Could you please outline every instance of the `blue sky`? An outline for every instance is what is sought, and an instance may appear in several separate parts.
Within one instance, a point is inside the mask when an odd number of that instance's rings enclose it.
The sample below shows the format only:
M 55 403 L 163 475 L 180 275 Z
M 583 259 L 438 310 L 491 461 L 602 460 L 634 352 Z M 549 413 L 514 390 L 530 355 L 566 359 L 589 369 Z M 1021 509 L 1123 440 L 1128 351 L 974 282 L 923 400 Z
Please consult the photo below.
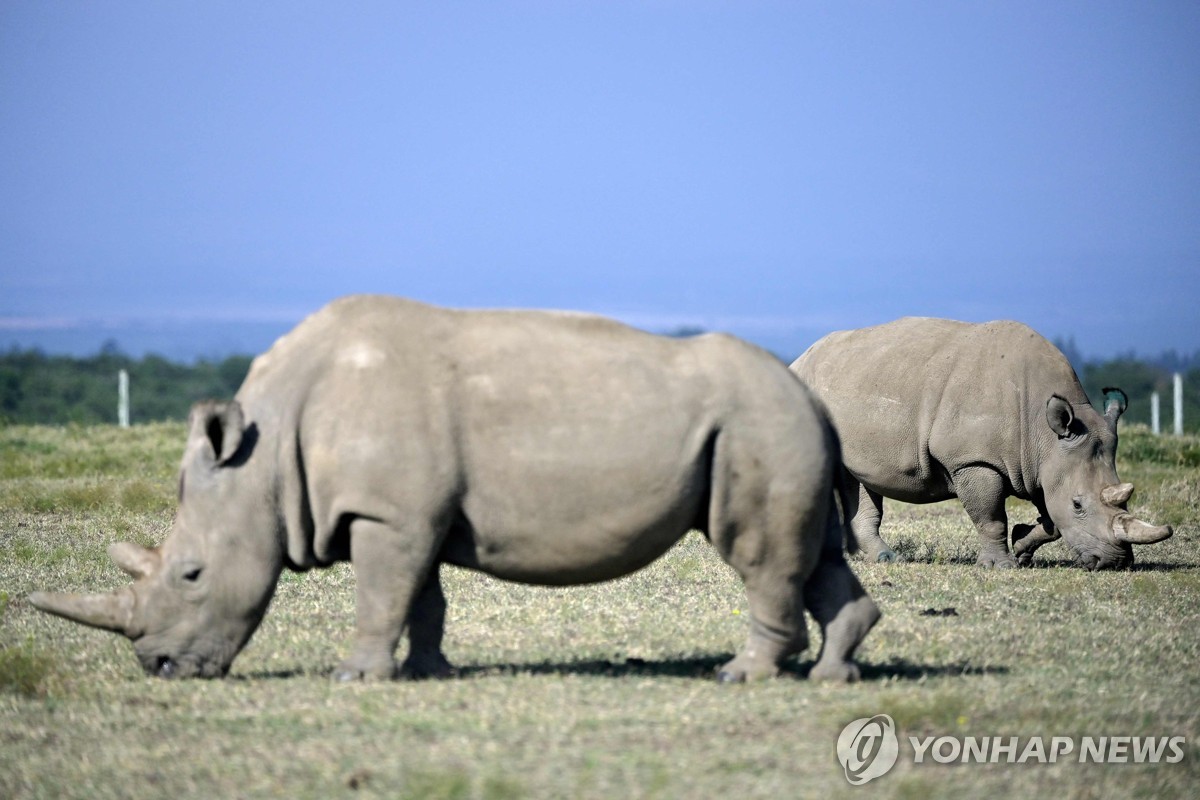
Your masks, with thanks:
M 451 306 L 568 308 L 609 314 L 657 331 L 686 326 L 731 330 L 791 357 L 825 332 L 916 314 L 975 320 L 1018 318 L 1050 337 L 1072 336 L 1087 356 L 1200 350 L 1200 4 L 1192 2 L 640 2 L 390 3 L 58 2 L 7 0 L 0 6 L 0 343 L 97 349 L 104 338 L 179 355 L 262 350 L 280 332 L 335 296 L 362 291 L 391 293 Z

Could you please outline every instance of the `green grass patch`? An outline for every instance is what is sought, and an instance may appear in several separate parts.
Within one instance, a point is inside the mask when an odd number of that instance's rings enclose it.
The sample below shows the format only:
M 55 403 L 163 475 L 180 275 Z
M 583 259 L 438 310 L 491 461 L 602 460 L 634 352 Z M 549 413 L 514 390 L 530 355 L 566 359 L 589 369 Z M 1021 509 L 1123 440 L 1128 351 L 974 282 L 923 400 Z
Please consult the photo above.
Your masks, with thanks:
M 56 678 L 53 659 L 34 646 L 32 640 L 20 645 L 0 645 L 0 691 L 13 693 L 27 697 L 45 697 L 49 692 L 50 683 Z
M 53 659 L 34 644 L 31 635 L 20 645 L 7 644 L 0 640 L 0 692 L 14 694 L 29 698 L 41 698 L 49 695 L 51 684 L 58 678 Z M 3 619 L 10 603 L 8 593 L 0 592 L 0 620 Z
M 1161 435 L 1155 436 L 1149 427 L 1144 425 L 1121 426 L 1119 444 L 1119 454 L 1122 459 L 1131 462 L 1151 463 L 1175 467 L 1200 467 L 1200 436 L 1193 435 L 1175 436 Z
M 98 479 L 7 482 L 0 484 L 0 507 L 36 514 L 57 514 L 111 511 L 115 510 L 138 513 L 162 513 L 172 510 L 176 503 L 172 485 L 165 482 L 153 483 L 137 478 L 126 481 L 119 481 Z
M 0 425 L 0 480 L 23 478 L 149 477 L 162 479 L 171 477 L 176 470 L 185 445 L 186 429 L 184 423 L 156 423 L 123 429 L 116 426 L 32 426 Z

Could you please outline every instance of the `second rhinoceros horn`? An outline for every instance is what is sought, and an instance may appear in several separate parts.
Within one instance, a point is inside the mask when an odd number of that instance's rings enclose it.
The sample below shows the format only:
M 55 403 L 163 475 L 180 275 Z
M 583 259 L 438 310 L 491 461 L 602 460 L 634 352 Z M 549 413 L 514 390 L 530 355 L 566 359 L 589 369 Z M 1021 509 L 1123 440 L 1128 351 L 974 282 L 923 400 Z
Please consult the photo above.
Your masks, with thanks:
M 1101 493 L 1101 498 L 1104 503 L 1114 506 L 1121 506 L 1129 500 L 1134 490 L 1134 484 L 1126 482 L 1105 487 Z
M 157 571 L 161 563 L 160 555 L 158 549 L 151 549 L 129 542 L 116 542 L 109 546 L 108 553 L 115 564 L 136 580 Z

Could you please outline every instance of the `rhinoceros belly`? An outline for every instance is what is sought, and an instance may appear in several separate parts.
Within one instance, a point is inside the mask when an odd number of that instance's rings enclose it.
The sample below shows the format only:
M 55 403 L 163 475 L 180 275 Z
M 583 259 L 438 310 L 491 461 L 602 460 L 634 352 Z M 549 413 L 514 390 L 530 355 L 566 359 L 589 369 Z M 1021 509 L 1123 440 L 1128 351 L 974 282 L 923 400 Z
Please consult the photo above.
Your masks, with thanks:
M 696 463 L 667 475 L 633 465 L 587 474 L 571 470 L 532 472 L 508 485 L 476 488 L 465 496 L 461 516 L 450 532 L 441 556 L 446 562 L 479 570 L 507 580 L 550 585 L 567 585 L 607 580 L 633 572 L 659 557 L 701 519 L 708 478 L 708 465 Z
M 831 403 L 833 417 L 842 438 L 843 460 L 850 472 L 868 488 L 884 496 L 910 503 L 940 502 L 953 496 L 951 482 L 944 468 L 930 453 L 928 435 L 919 406 L 886 396 L 873 396 L 854 402 Z

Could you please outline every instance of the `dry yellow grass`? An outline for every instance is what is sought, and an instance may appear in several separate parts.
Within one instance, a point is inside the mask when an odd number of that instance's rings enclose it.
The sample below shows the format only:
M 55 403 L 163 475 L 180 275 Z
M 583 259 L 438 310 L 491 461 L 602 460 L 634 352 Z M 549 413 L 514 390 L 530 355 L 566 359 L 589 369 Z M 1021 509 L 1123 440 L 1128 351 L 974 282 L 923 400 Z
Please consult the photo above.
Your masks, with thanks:
M 1140 550 L 1137 570 L 1093 575 L 1066 565 L 1065 547 L 1048 545 L 1034 570 L 987 572 L 973 567 L 975 537 L 958 505 L 888 506 L 884 535 L 914 561 L 900 565 L 853 564 L 885 615 L 860 652 L 865 681 L 853 686 L 826 686 L 802 680 L 814 654 L 807 653 L 779 680 L 751 686 L 718 686 L 709 674 L 741 642 L 747 622 L 739 582 L 696 534 L 643 572 L 606 585 L 552 590 L 508 584 L 459 570 L 448 570 L 448 654 L 460 677 L 438 682 L 334 685 L 326 677 L 346 648 L 353 623 L 353 573 L 349 567 L 285 577 L 266 620 L 225 681 L 166 682 L 144 678 L 123 639 L 40 614 L 23 599 L 34 588 L 100 590 L 127 580 L 103 555 L 106 544 L 122 537 L 153 543 L 168 527 L 182 427 L 168 425 L 127 431 L 0 428 L 0 605 L 0 797 L 585 797 L 850 796 L 864 792 L 848 785 L 833 752 L 838 733 L 851 719 L 883 712 L 895 717 L 903 742 L 897 767 L 865 790 L 883 796 L 1191 797 L 1200 777 L 1196 745 L 1200 732 L 1200 552 L 1197 522 L 1200 468 L 1152 463 L 1122 464 L 1122 474 L 1140 484 L 1134 505 L 1149 518 L 1175 524 L 1175 538 Z M 1186 736 L 1186 758 L 1179 764 L 914 765 L 906 736 Z M 93 487 L 99 506 L 70 488 Z M 1032 510 L 1013 503 L 1014 518 L 1032 518 Z M 921 614 L 949 607 L 953 616 Z

